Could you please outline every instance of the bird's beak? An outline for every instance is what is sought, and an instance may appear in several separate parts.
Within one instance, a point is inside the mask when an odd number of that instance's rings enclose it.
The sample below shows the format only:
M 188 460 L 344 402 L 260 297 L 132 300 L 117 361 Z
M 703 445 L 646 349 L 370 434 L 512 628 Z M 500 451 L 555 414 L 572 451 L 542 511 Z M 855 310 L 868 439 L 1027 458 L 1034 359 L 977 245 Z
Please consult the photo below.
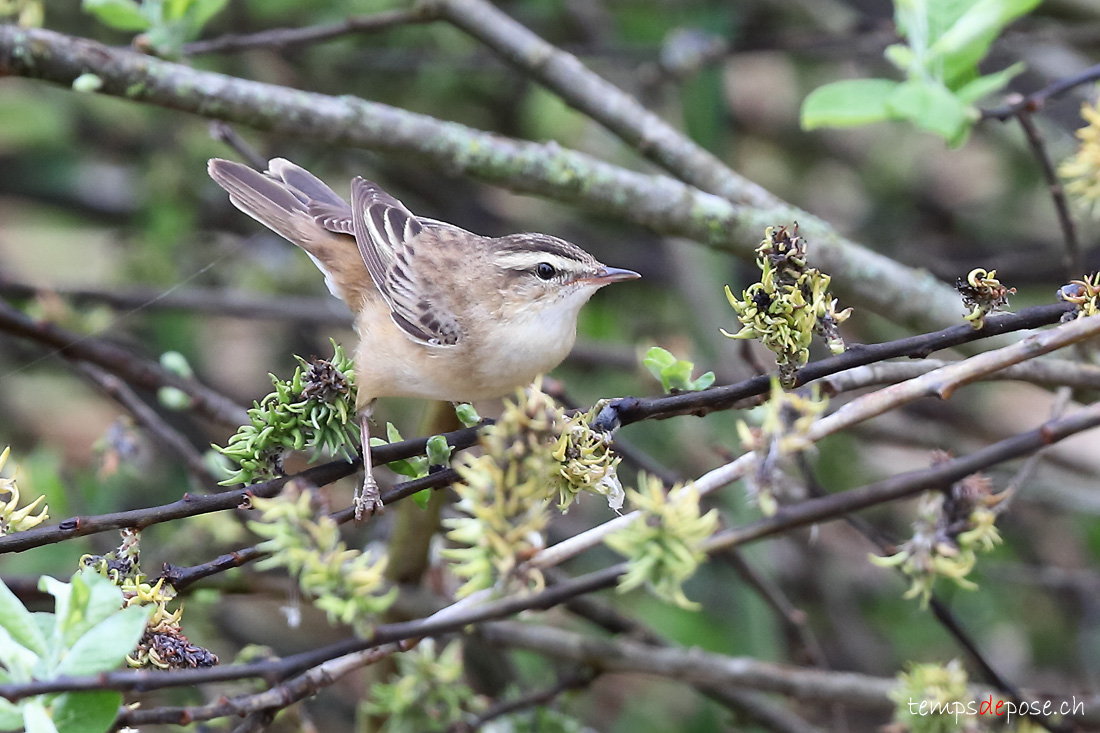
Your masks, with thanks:
M 642 276 L 638 273 L 627 269 L 611 267 L 603 267 L 593 275 L 588 277 L 580 278 L 579 281 L 595 284 L 601 286 L 616 282 L 637 279 Z

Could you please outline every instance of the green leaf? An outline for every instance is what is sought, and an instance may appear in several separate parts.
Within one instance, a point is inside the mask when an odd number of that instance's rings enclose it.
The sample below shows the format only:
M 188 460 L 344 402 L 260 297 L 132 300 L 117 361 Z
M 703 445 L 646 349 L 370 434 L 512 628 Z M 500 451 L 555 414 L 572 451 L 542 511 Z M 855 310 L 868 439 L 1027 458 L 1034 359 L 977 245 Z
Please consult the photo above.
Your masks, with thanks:
M 131 606 L 119 611 L 90 629 L 72 645 L 54 671 L 55 676 L 79 676 L 93 674 L 118 667 L 135 647 L 145 629 L 146 623 L 154 609 L 154 606 Z
M 455 413 L 460 422 L 466 427 L 473 427 L 482 421 L 480 416 L 471 404 L 467 403 L 462 403 L 455 406 Z
M 661 381 L 662 387 L 665 392 L 676 391 L 696 391 L 707 388 L 714 382 L 715 376 L 711 371 L 694 380 L 690 378 L 695 366 L 691 361 L 677 359 L 671 352 L 659 347 L 651 347 L 643 359 L 643 363 L 653 376 Z
M 42 701 L 41 696 L 24 701 L 21 705 L 23 713 L 23 724 L 25 728 L 25 733 L 58 733 L 49 713 Z
M 20 708 L 5 699 L 0 698 L 0 731 L 16 731 L 23 727 L 23 714 Z
M 55 597 L 54 631 L 62 646 L 69 646 L 96 624 L 118 611 L 122 604 L 122 591 L 108 580 L 89 568 L 84 568 L 73 575 L 71 583 L 67 584 L 52 578 L 45 577 L 40 580 L 40 587 Z
M 1033 10 L 1042 0 L 976 0 L 941 36 L 937 37 L 929 50 L 929 63 L 935 65 L 942 64 L 942 78 L 949 86 L 956 77 L 973 68 L 987 53 L 991 44 L 1008 24 Z
M 0 625 L 16 643 L 40 656 L 45 656 L 47 649 L 47 642 L 33 616 L 5 584 L 0 580 Z M 0 648 L 0 659 L 4 651 Z
M 195 35 L 210 21 L 212 17 L 221 11 L 228 4 L 228 0 L 193 0 L 189 14 L 191 25 Z
M 83 0 L 82 5 L 83 10 L 93 15 L 101 22 L 118 30 L 139 32 L 148 29 L 150 25 L 150 21 L 143 13 L 140 6 L 133 0 Z
M 962 102 L 966 104 L 973 104 L 983 98 L 1004 88 L 1012 79 L 1023 71 L 1025 67 L 1024 62 L 1019 62 L 1003 70 L 995 73 L 979 77 L 966 84 L 955 92 L 955 96 Z
M 660 379 L 664 369 L 675 363 L 676 357 L 670 352 L 660 347 L 650 347 L 643 359 L 643 363 L 650 372 L 655 378 Z
M 888 101 L 888 108 L 892 117 L 909 121 L 921 128 L 945 138 L 951 146 L 956 147 L 964 142 L 976 115 L 954 95 L 941 85 L 928 83 L 922 80 L 911 80 L 899 85 Z
M 882 79 L 857 79 L 830 83 L 811 92 L 803 102 L 801 114 L 801 124 L 804 131 L 823 127 L 852 127 L 886 120 L 890 118 L 887 101 L 899 86 L 898 82 Z
M 446 438 L 441 435 L 433 435 L 427 441 L 426 448 L 427 460 L 429 466 L 445 466 L 449 464 L 450 458 L 453 451 L 452 447 L 448 444 Z
M 33 675 L 36 669 L 41 666 L 41 656 L 17 642 L 5 628 L 0 627 L 0 662 L 10 672 L 12 677 L 21 681 L 29 680 Z
M 86 600 L 81 631 L 81 635 L 88 629 L 103 621 L 121 609 L 123 598 L 121 590 L 113 583 L 90 568 L 81 569 L 81 579 L 87 586 L 89 593 Z
M 432 489 L 424 489 L 412 495 L 412 499 L 421 510 L 426 509 L 430 500 L 432 493 Z
M 122 702 L 122 696 L 120 692 L 108 690 L 65 693 L 56 698 L 52 706 L 53 720 L 59 733 L 102 733 L 110 728 L 118 714 L 119 708 Z
M 693 391 L 699 391 L 707 389 L 714 384 L 716 377 L 715 373 L 712 371 L 708 371 L 693 381 L 691 386 Z

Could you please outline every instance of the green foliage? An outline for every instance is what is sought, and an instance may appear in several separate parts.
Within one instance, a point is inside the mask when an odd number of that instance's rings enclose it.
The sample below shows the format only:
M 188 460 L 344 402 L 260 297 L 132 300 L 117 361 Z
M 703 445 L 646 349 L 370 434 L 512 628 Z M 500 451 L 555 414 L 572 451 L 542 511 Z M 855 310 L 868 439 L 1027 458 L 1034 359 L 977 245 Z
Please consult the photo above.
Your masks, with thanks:
M 395 682 L 374 684 L 360 710 L 369 715 L 385 716 L 386 720 L 379 733 L 419 733 L 423 731 L 448 730 L 451 725 L 462 721 L 476 702 L 475 692 L 464 682 L 460 643 L 452 642 L 437 651 L 434 639 L 425 639 L 415 649 L 396 656 L 397 678 Z
M 158 55 L 167 58 L 179 57 L 184 44 L 198 37 L 205 25 L 228 4 L 228 0 L 143 0 L 140 4 L 134 0 L 83 0 L 81 7 L 104 24 L 121 31 L 134 32 L 144 32 L 145 43 Z
M 672 353 L 660 347 L 650 347 L 643 359 L 643 363 L 653 376 L 661 382 L 663 390 L 667 393 L 698 391 L 706 389 L 714 383 L 716 375 L 712 372 L 708 372 L 693 380 L 691 375 L 695 368 L 693 362 L 676 358 Z
M 253 498 L 253 505 L 260 513 L 260 519 L 249 523 L 249 528 L 265 539 L 257 547 L 271 555 L 257 565 L 263 569 L 283 567 L 297 580 L 303 592 L 312 598 L 315 606 L 326 613 L 331 622 L 350 624 L 361 635 L 367 634 L 375 618 L 390 607 L 397 596 L 397 588 L 386 588 L 385 577 L 386 557 L 375 559 L 369 554 L 347 547 L 340 537 L 339 525 L 325 513 L 315 518 L 310 503 L 310 493 L 301 490 L 295 481 L 290 481 L 280 496 L 269 499 Z
M 23 508 L 19 508 L 20 496 L 15 477 L 0 478 L 0 496 L 7 494 L 7 498 L 0 498 L 0 536 L 27 530 L 36 526 L 48 518 L 48 506 L 43 505 L 38 513 L 33 513 L 46 498 L 40 495 Z M 10 446 L 0 452 L 0 472 L 2 472 L 10 454 Z
M 377 733 L 414 733 L 462 729 L 471 716 L 484 712 L 488 707 L 488 700 L 474 691 L 466 682 L 460 641 L 451 641 L 440 648 L 435 639 L 422 640 L 415 648 L 395 657 L 396 671 L 391 681 L 374 683 L 359 710 L 363 714 L 385 718 Z M 540 706 L 534 709 L 524 709 L 497 718 L 483 729 L 503 733 L 581 733 L 585 728 L 575 719 L 554 710 Z
M 441 435 L 436 435 L 428 438 L 426 445 L 426 452 L 427 462 L 429 466 L 445 466 L 449 464 L 453 449 L 447 442 L 445 437 Z
M 248 412 L 250 422 L 239 429 L 224 448 L 214 445 L 214 449 L 238 463 L 238 471 L 220 484 L 250 483 L 282 474 L 282 455 L 288 450 L 313 449 L 313 460 L 323 451 L 351 461 L 359 444 L 359 426 L 355 419 L 355 392 L 353 362 L 333 340 L 334 354 L 332 361 L 318 359 L 308 362 L 297 356 L 299 363 L 291 380 L 281 381 L 271 374 L 275 391 L 253 406 Z
M 919 598 L 922 607 L 927 605 L 937 579 L 942 577 L 952 581 L 961 588 L 973 591 L 978 586 L 967 578 L 976 565 L 978 553 L 987 553 L 1002 541 L 995 523 L 999 504 L 1007 494 L 993 494 L 991 480 L 980 474 L 974 474 L 953 485 L 948 492 L 927 492 L 922 498 L 912 537 L 898 547 L 895 553 L 886 557 L 870 556 L 872 563 L 881 567 L 898 567 L 912 582 L 904 598 Z M 945 454 L 937 454 L 936 460 L 946 460 Z
M 783 461 L 789 457 L 805 450 L 813 444 L 805 437 L 815 420 L 826 410 L 828 399 L 820 396 L 817 384 L 805 395 L 784 391 L 778 380 L 773 378 L 770 399 L 762 408 L 763 418 L 759 427 L 753 427 L 743 420 L 738 422 L 737 429 L 743 448 L 756 454 L 753 474 L 745 478 L 748 492 L 765 516 L 774 516 L 779 506 L 778 499 L 785 488 L 793 483 L 783 471 Z
M 977 722 L 977 716 L 966 712 L 966 705 L 973 702 L 968 693 L 966 672 L 956 659 L 945 665 L 933 664 L 911 664 L 907 671 L 898 675 L 898 685 L 889 695 L 896 705 L 894 719 L 912 733 L 954 733 L 972 729 L 969 725 Z
M 444 550 L 442 555 L 455 562 L 454 572 L 467 580 L 458 593 L 462 596 L 512 578 L 523 562 L 542 546 L 542 533 L 550 519 L 549 503 L 558 496 L 564 509 L 581 490 L 605 495 L 612 506 L 621 505 L 621 489 L 615 471 L 619 459 L 610 452 L 610 442 L 587 427 L 588 415 L 575 415 L 567 420 L 561 407 L 535 386 L 519 391 L 515 400 L 506 400 L 502 416 L 479 434 L 482 455 L 463 454 L 455 466 L 462 480 L 453 487 L 460 499 L 456 507 L 467 516 L 445 519 L 448 539 L 460 546 Z M 517 580 L 541 588 L 543 577 L 536 571 Z
M 999 311 L 1008 305 L 1008 295 L 1016 293 L 1015 289 L 1004 286 L 996 277 L 996 270 L 987 270 L 983 268 L 975 268 L 970 272 L 965 280 L 961 278 L 957 280 L 956 287 L 969 311 L 964 318 L 976 330 L 983 328 L 986 315 Z
M 455 413 L 460 422 L 466 427 L 472 427 L 481 422 L 481 417 L 470 403 L 460 403 L 455 406 Z
M 15 15 L 17 24 L 24 27 L 38 27 L 42 25 L 44 18 L 44 0 L 0 0 L 0 21 Z
M 849 127 L 889 120 L 903 120 L 942 137 L 952 146 L 962 145 L 980 114 L 973 104 L 984 96 L 1002 90 L 1024 68 L 1020 63 L 993 74 L 980 77 L 977 65 L 987 54 L 992 43 L 1007 25 L 1034 9 L 1042 0 L 895 0 L 895 22 L 906 43 L 893 45 L 886 49 L 885 56 L 907 78 L 903 81 L 876 79 L 845 80 L 826 85 L 812 92 L 802 104 L 802 127 L 807 130 L 823 127 Z
M 815 332 L 821 336 L 834 354 L 842 353 L 845 347 L 838 328 L 850 315 L 851 308 L 836 312 L 836 301 L 828 291 L 831 277 L 808 265 L 806 257 L 806 242 L 797 234 L 797 225 L 792 232 L 785 227 L 767 227 L 766 237 L 757 249 L 757 264 L 761 271 L 761 280 L 743 291 L 741 300 L 737 299 L 727 285 L 725 289 L 726 296 L 743 327 L 735 335 L 722 330 L 723 335 L 733 339 L 758 339 L 777 356 L 780 383 L 790 389 L 796 382 L 796 373 L 808 360 L 810 343 Z
M 693 484 L 678 485 L 667 491 L 657 477 L 640 475 L 639 489 L 626 491 L 630 504 L 641 513 L 630 525 L 608 536 L 605 541 L 608 546 L 628 559 L 630 567 L 619 582 L 618 590 L 623 593 L 645 584 L 658 597 L 687 609 L 698 608 L 697 604 L 688 599 L 683 591 L 682 584 L 693 575 L 706 556 L 702 546 L 719 525 L 717 509 L 701 514 L 698 492 Z
M 85 676 L 118 668 L 137 644 L 145 629 L 151 610 L 137 605 L 122 609 L 123 595 L 119 588 L 90 569 L 83 569 L 75 574 L 68 584 L 43 576 L 39 588 L 55 597 L 55 612 L 31 614 L 8 588 L 0 581 L 0 682 L 22 683 L 68 676 Z M 104 690 L 25 698 L 16 704 L 0 699 L 0 730 L 17 730 L 22 727 L 28 733 L 95 733 L 108 730 L 116 717 L 122 698 L 119 692 Z

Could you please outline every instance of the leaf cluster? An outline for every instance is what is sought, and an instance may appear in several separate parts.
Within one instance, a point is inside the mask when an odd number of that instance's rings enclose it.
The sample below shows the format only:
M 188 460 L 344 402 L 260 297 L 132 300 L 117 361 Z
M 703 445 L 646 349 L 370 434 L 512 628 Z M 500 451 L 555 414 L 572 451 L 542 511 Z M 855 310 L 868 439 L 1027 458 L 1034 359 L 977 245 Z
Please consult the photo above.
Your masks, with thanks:
M 135 0 L 83 0 L 82 8 L 104 24 L 121 31 L 143 33 L 141 45 L 162 58 L 178 58 L 185 43 L 198 37 L 207 23 L 228 4 L 228 0 L 143 0 L 139 3 Z
M 250 422 L 242 426 L 225 447 L 212 447 L 238 464 L 238 469 L 222 485 L 245 484 L 282 475 L 282 457 L 287 450 L 312 449 L 311 461 L 323 451 L 352 461 L 360 440 L 359 426 L 355 419 L 355 391 L 353 362 L 334 341 L 334 355 L 331 361 L 316 359 L 308 362 L 297 356 L 299 363 L 291 380 L 283 381 L 270 374 L 275 391 L 248 410 Z
M 153 609 L 137 605 L 123 608 L 123 591 L 90 568 L 84 568 L 65 583 L 47 576 L 40 579 L 39 588 L 55 598 L 55 612 L 31 614 L 5 584 L 0 581 L 0 684 L 17 683 L 96 674 L 117 668 L 137 644 Z M 0 698 L 0 730 L 11 731 L 22 729 L 29 733 L 98 733 L 109 728 L 117 715 L 122 699 L 121 693 L 109 689 L 28 697 L 14 704 Z
M 691 377 L 695 367 L 693 362 L 676 358 L 672 353 L 660 347 L 650 347 L 643 360 L 643 364 L 653 376 L 661 382 L 663 390 L 667 393 L 674 393 L 704 390 L 713 385 L 715 378 L 714 372 L 709 371 L 696 378 Z
M 396 598 L 398 589 L 387 587 L 385 580 L 386 557 L 377 558 L 356 549 L 348 548 L 341 538 L 337 522 L 325 514 L 315 517 L 309 492 L 301 490 L 296 481 L 290 481 L 281 495 L 268 499 L 253 497 L 253 505 L 260 513 L 260 519 L 249 522 L 249 528 L 264 539 L 257 548 L 271 555 L 257 565 L 261 568 L 283 567 L 296 579 L 303 592 L 312 598 L 315 605 L 326 613 L 331 621 L 352 625 L 361 634 L 366 634 L 377 615 L 387 610 Z
M 1023 71 L 1023 63 L 1018 63 L 993 74 L 979 75 L 978 64 L 987 54 L 992 43 L 1009 24 L 1033 10 L 1042 0 L 895 0 L 895 24 L 906 43 L 890 45 L 885 52 L 886 59 L 907 78 L 903 81 L 884 79 L 856 79 L 834 82 L 818 88 L 804 100 L 801 115 L 802 129 L 810 130 L 822 127 L 854 127 L 887 120 L 902 120 L 942 137 L 953 147 L 962 145 L 980 114 L 973 105 L 983 97 L 1003 89 L 1011 79 Z

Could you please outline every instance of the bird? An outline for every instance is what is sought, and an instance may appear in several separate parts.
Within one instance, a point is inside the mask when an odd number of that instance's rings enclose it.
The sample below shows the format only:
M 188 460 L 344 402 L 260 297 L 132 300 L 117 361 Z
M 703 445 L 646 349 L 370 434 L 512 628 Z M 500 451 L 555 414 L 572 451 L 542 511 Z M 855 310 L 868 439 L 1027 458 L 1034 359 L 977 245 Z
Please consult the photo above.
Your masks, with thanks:
M 574 345 L 579 311 L 596 291 L 611 283 L 639 278 L 637 271 L 606 266 L 577 245 L 544 233 L 521 233 L 498 237 L 481 236 L 449 223 L 418 216 L 375 183 L 357 176 L 350 183 L 350 203 L 309 171 L 283 158 L 273 158 L 263 173 L 241 163 L 215 158 L 208 161 L 208 175 L 227 192 L 233 206 L 305 251 L 324 276 L 328 289 L 352 309 L 359 341 L 353 357 L 364 470 L 363 485 L 355 492 L 355 515 L 358 520 L 383 508 L 369 448 L 369 421 L 377 398 L 410 397 L 461 403 L 501 397 L 533 381 L 562 362 Z

